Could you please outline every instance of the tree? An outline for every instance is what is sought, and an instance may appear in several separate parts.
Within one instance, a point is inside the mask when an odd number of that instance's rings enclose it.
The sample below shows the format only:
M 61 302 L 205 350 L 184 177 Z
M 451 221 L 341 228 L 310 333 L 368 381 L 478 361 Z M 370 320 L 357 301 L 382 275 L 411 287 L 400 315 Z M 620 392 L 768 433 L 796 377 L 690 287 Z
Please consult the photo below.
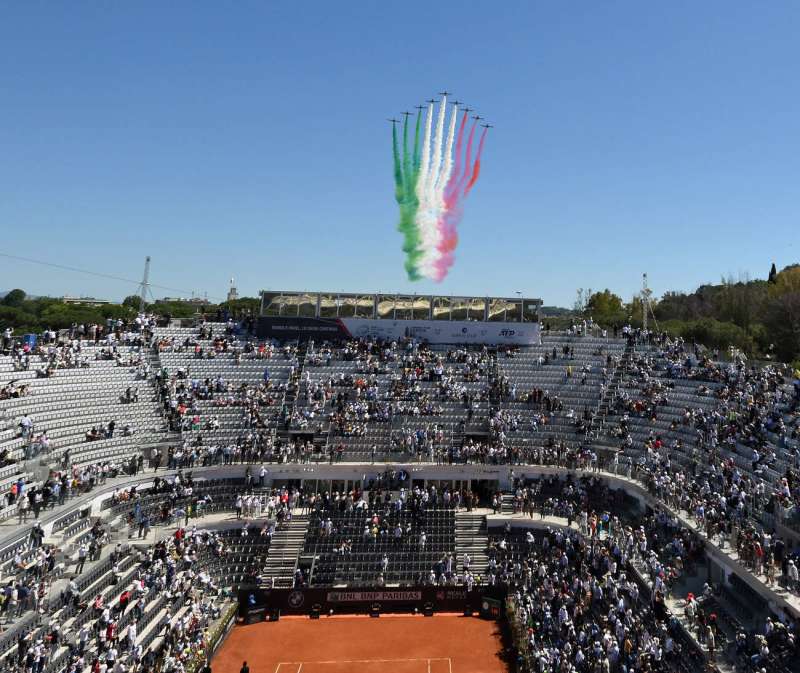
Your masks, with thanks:
M 660 324 L 661 328 L 676 336 L 681 336 L 687 340 L 713 348 L 724 350 L 733 345 L 748 354 L 754 353 L 754 340 L 740 327 L 730 322 L 722 322 L 713 319 L 705 318 L 697 321 L 667 321 Z
M 692 320 L 695 316 L 693 295 L 689 295 L 677 292 L 667 292 L 658 303 L 654 310 L 656 317 L 659 321 L 676 320 Z M 641 316 L 641 307 L 639 307 L 637 313 Z
M 14 289 L 6 294 L 2 301 L 3 305 L 17 308 L 21 307 L 25 300 L 27 295 L 22 289 Z
M 0 328 L 12 327 L 17 334 L 29 332 L 39 332 L 41 329 L 37 316 L 21 308 L 0 305 Z
M 252 316 L 257 316 L 260 311 L 261 302 L 260 298 L 246 297 L 242 297 L 240 298 L 229 302 L 225 302 L 224 306 L 237 315 L 241 315 L 249 312 Z
M 757 316 L 761 311 L 764 302 L 767 298 L 767 284 L 762 281 L 751 281 L 747 275 L 742 275 L 737 281 L 732 277 L 723 280 L 714 299 L 714 317 L 723 322 L 731 322 L 749 332 L 752 324 L 757 320 Z
M 770 294 L 774 297 L 780 296 L 789 293 L 800 293 L 800 265 L 794 265 L 784 268 L 776 277 L 775 283 L 770 288 Z
M 217 308 L 209 305 L 200 305 L 179 301 L 173 301 L 171 302 L 160 302 L 153 307 L 153 310 L 162 315 L 168 315 L 173 318 L 190 318 L 200 312 L 209 312 Z
M 800 292 L 787 292 L 771 299 L 766 308 L 764 322 L 769 338 L 774 345 L 777 356 L 783 361 L 788 362 L 800 357 Z
M 625 321 L 626 315 L 621 297 L 613 293 L 608 288 L 600 292 L 597 292 L 591 295 L 586 303 L 585 312 L 591 316 L 597 322 L 602 325 L 620 325 Z
M 772 284 L 776 282 L 777 272 L 776 266 L 774 262 L 773 262 L 771 266 L 771 267 L 768 278 L 768 282 Z
M 123 300 L 122 305 L 132 308 L 138 312 L 140 305 L 141 298 L 137 295 L 129 295 Z
M 591 289 L 579 288 L 576 294 L 576 299 L 573 306 L 573 309 L 576 313 L 581 314 L 585 311 L 588 301 L 592 293 Z

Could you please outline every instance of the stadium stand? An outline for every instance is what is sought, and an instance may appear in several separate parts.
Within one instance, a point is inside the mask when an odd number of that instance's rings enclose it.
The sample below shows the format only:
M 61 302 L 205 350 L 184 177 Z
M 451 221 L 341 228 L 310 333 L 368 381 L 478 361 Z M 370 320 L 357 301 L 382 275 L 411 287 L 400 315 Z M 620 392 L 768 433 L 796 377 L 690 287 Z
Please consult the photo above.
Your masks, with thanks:
M 353 494 L 315 497 L 304 553 L 314 555 L 316 561 L 309 584 L 326 585 L 419 585 L 438 582 L 445 573 L 452 574 L 455 548 L 455 516 L 452 504 L 439 500 L 436 492 L 414 492 Z
M 700 671 L 706 661 L 781 672 L 794 669 L 800 534 L 798 452 L 800 386 L 781 365 L 752 366 L 739 356 L 724 361 L 697 345 L 627 329 L 619 339 L 586 330 L 544 334 L 541 345 L 521 347 L 441 347 L 405 341 L 283 344 L 261 342 L 233 321 L 158 327 L 150 316 L 133 325 L 118 325 L 100 340 L 69 333 L 0 354 L 0 519 L 18 518 L 19 526 L 0 525 L 1 620 L 0 670 L 85 671 L 102 659 L 111 671 L 120 663 L 150 671 L 157 661 L 199 661 L 205 651 L 204 628 L 224 619 L 237 586 L 260 582 L 283 587 L 481 584 L 509 587 L 522 652 L 531 671 L 559 664 L 558 643 L 584 662 L 665 670 Z M 355 465 L 350 477 L 335 469 Z

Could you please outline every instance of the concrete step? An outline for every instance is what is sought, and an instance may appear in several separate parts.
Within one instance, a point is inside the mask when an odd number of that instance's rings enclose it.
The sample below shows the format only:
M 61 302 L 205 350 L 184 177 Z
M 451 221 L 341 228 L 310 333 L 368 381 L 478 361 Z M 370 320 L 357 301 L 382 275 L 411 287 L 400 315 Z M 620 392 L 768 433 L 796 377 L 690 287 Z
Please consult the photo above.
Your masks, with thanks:
M 484 514 L 468 513 L 456 513 L 455 528 L 455 547 L 459 570 L 463 567 L 463 554 L 469 554 L 471 561 L 471 569 L 476 572 L 483 573 L 488 564 L 486 553 L 488 542 L 486 519 Z

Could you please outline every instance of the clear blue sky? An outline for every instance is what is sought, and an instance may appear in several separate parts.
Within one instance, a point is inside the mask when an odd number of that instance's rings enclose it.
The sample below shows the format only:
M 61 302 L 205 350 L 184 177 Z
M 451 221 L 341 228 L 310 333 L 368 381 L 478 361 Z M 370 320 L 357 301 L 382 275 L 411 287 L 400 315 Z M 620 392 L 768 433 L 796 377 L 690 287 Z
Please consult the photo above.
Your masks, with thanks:
M 4 7 L 0 36 L 0 251 L 139 279 L 145 255 L 153 255 L 152 282 L 221 296 L 234 275 L 241 293 L 252 294 L 263 288 L 402 291 L 540 296 L 548 304 L 571 305 L 577 287 L 610 288 L 629 299 L 647 270 L 656 293 L 716 281 L 725 273 L 765 276 L 773 260 L 780 266 L 800 261 L 800 39 L 800 2 L 511 2 L 474 4 L 447 0 L 433 3 L 324 2 L 16 3 Z M 482 176 L 467 205 L 456 266 L 444 283 L 409 283 L 404 276 L 392 182 L 389 117 L 416 104 L 446 87 L 496 124 L 485 149 Z M 18 286 L 38 294 L 74 293 L 120 299 L 135 286 L 0 259 L 0 290 Z

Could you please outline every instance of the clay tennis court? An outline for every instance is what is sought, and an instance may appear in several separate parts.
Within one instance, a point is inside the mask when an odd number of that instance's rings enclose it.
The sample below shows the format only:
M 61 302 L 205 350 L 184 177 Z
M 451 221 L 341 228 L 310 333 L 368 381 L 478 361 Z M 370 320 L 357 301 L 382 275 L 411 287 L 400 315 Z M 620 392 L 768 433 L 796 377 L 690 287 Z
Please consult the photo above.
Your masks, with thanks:
M 501 658 L 502 648 L 499 626 L 496 622 L 473 617 L 438 615 L 429 618 L 418 616 L 384 615 L 376 619 L 363 616 L 341 616 L 311 620 L 306 617 L 285 617 L 278 621 L 235 627 L 212 661 L 213 673 L 239 673 L 243 661 L 247 660 L 251 673 L 508 673 L 508 668 Z

